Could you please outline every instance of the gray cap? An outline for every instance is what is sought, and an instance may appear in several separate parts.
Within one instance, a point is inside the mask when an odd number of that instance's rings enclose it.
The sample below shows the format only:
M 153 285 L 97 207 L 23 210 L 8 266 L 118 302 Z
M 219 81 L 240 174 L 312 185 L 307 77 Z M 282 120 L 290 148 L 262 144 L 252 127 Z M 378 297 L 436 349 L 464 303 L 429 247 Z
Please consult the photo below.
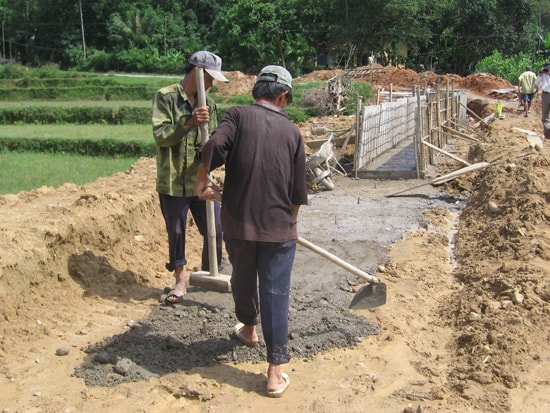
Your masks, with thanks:
M 263 81 L 266 82 L 276 82 L 280 84 L 288 86 L 290 88 L 292 88 L 292 77 L 290 73 L 284 68 L 280 66 L 274 65 L 270 65 L 263 68 L 258 75 L 257 82 Z
M 221 70 L 222 63 L 222 59 L 218 56 L 210 52 L 206 51 L 199 51 L 194 53 L 193 53 L 189 59 L 188 63 L 198 67 L 202 68 L 213 78 L 218 81 L 225 82 L 230 82 L 224 75 Z

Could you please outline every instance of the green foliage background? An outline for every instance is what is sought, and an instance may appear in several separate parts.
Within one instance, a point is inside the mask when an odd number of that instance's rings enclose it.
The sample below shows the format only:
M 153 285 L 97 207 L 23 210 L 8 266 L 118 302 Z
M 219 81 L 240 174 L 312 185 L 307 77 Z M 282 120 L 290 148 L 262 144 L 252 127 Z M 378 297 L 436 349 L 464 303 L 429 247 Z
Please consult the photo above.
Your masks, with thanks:
M 515 85 L 518 83 L 518 78 L 521 73 L 525 71 L 526 67 L 529 66 L 537 73 L 546 60 L 540 57 L 534 62 L 524 53 L 520 53 L 516 55 L 506 58 L 498 51 L 494 51 L 491 55 L 481 60 L 476 66 L 476 71 L 491 73 L 504 79 L 508 80 Z
M 77 2 L 69 0 L 0 0 L 0 21 L 4 35 L 0 52 L 1 59 L 39 67 L 52 62 L 64 69 L 75 69 L 81 71 L 181 74 L 188 55 L 199 49 L 211 50 L 223 56 L 225 70 L 239 70 L 253 75 L 265 64 L 282 64 L 296 76 L 317 68 L 346 68 L 366 65 L 371 54 L 381 64 L 402 65 L 419 70 L 430 69 L 442 73 L 470 74 L 479 62 L 496 51 L 506 59 L 523 53 L 531 63 L 549 57 L 547 41 L 550 24 L 550 0 L 443 0 L 435 2 L 424 0 L 165 0 L 84 0 Z

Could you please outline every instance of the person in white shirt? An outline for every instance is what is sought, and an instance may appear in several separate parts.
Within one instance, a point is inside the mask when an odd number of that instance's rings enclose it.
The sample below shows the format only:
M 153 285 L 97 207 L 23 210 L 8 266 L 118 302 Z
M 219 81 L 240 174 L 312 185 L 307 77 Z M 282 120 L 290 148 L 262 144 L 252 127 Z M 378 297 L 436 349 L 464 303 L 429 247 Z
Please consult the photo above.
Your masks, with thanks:
M 541 103 L 541 118 L 544 130 L 544 139 L 550 139 L 550 120 L 549 116 L 550 112 L 550 76 L 549 72 L 550 68 L 550 61 L 544 64 L 542 69 L 536 79 L 535 83 L 538 88 L 542 92 Z

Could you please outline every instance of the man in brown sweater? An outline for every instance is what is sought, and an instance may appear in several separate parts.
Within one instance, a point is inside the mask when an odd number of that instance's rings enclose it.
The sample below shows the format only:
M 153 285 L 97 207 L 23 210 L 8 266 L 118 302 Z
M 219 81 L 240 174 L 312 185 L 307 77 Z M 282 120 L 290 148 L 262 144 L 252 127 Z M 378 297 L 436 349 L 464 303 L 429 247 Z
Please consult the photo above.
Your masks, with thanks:
M 222 200 L 221 222 L 227 251 L 233 267 L 231 282 L 237 320 L 241 321 L 233 329 L 236 336 L 244 345 L 255 346 L 258 342 L 256 326 L 260 321 L 267 350 L 267 394 L 271 397 L 280 397 L 289 385 L 290 379 L 280 366 L 291 361 L 287 350 L 290 277 L 296 249 L 297 231 L 297 216 L 300 205 L 307 204 L 304 143 L 298 128 L 290 121 L 284 110 L 292 98 L 291 75 L 285 68 L 271 65 L 261 69 L 252 93 L 256 103 L 243 107 L 233 107 L 226 112 L 218 127 L 201 150 L 201 165 L 197 176 L 196 193 L 201 198 L 214 199 L 213 185 L 206 176 L 213 170 L 225 164 L 225 179 Z

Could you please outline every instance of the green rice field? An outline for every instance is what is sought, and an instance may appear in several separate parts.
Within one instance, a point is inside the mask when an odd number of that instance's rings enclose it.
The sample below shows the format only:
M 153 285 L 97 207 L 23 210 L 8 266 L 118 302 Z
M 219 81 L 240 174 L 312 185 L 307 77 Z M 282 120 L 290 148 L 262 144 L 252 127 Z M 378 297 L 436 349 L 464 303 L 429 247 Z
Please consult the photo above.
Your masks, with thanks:
M 5 152 L 0 152 L 0 195 L 13 194 L 23 191 L 27 191 L 44 186 L 53 187 L 59 187 L 66 183 L 81 185 L 92 182 L 101 177 L 110 176 L 114 174 L 128 170 L 132 164 L 136 162 L 138 158 L 116 158 L 83 156 L 68 154 L 45 154 Z

